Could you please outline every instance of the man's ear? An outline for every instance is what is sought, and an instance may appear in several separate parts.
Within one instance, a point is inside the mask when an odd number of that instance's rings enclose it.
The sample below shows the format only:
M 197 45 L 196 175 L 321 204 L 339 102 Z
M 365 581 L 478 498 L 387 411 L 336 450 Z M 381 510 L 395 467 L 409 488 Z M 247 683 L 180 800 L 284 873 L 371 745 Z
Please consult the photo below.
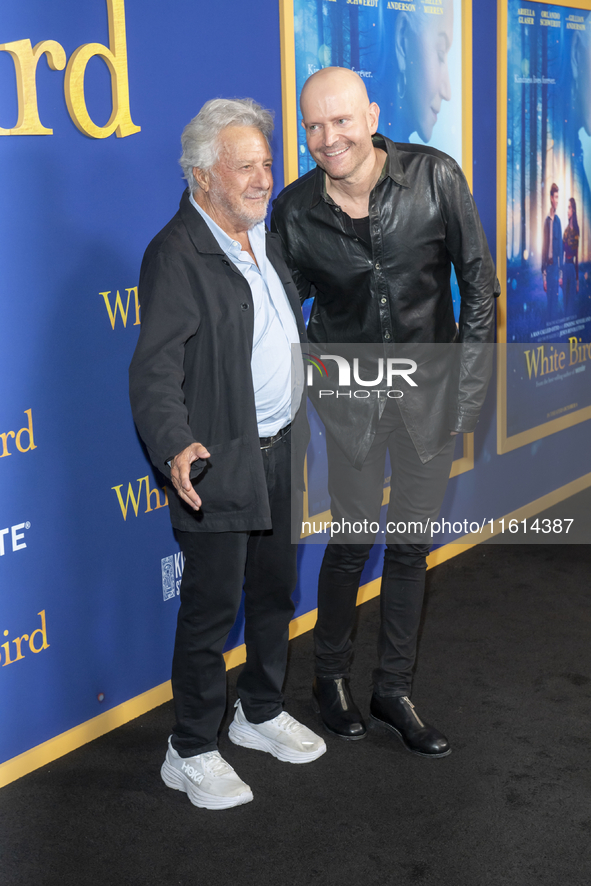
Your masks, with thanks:
M 404 12 L 400 12 L 395 23 L 394 46 L 398 68 L 400 72 L 405 72 L 407 65 L 407 36 L 410 25 L 408 15 Z
M 197 183 L 201 190 L 207 193 L 209 189 L 210 185 L 210 174 L 201 169 L 197 167 L 193 167 L 192 171 L 195 179 Z
M 380 109 L 376 102 L 372 102 L 369 106 L 367 114 L 368 123 L 370 132 L 371 135 L 375 134 L 378 128 Z

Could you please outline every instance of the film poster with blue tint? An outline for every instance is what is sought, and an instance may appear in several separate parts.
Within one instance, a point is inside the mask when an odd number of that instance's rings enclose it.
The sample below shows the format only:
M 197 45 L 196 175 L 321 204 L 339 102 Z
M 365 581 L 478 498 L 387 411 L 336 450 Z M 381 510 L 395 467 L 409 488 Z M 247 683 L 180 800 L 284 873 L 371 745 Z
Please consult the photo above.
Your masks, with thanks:
M 294 17 L 298 130 L 299 176 L 316 166 L 307 149 L 299 102 L 301 90 L 307 78 L 321 68 L 332 66 L 344 67 L 356 71 L 365 82 L 370 100 L 376 102 L 380 109 L 379 132 L 397 142 L 410 142 L 429 145 L 450 155 L 462 165 L 462 0 L 416 0 L 412 2 L 395 2 L 380 0 L 294 0 Z M 309 514 L 323 513 L 330 505 L 325 483 L 325 466 L 324 429 L 311 414 L 312 440 L 308 456 Z M 459 318 L 460 298 L 455 273 L 452 269 L 451 281 L 455 315 Z M 306 320 L 312 302 L 304 305 Z
M 379 132 L 395 141 L 427 144 L 450 155 L 462 164 L 462 0 L 417 0 L 413 2 L 393 2 L 385 0 L 294 0 L 294 17 L 297 100 L 306 79 L 317 70 L 330 66 L 351 68 L 363 78 L 371 100 L 380 106 Z M 298 104 L 298 141 L 299 175 L 308 172 L 315 164 L 307 149 L 301 114 Z M 459 317 L 459 290 L 452 272 L 452 288 L 456 318 Z
M 524 343 L 523 349 L 511 349 L 507 370 L 507 430 L 509 435 L 527 431 L 557 417 L 574 413 L 591 404 L 591 387 L 588 382 L 590 353 L 585 345 L 591 341 L 591 75 L 591 11 L 564 5 L 509 0 L 507 27 L 507 319 L 507 342 Z

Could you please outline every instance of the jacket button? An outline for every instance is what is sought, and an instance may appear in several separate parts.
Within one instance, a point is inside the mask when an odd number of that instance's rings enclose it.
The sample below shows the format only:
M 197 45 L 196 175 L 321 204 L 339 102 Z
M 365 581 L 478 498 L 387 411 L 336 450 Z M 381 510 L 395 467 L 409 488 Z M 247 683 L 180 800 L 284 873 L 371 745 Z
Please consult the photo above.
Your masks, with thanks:
M 230 264 L 228 260 L 224 259 L 222 259 L 223 264 L 227 266 Z
M 335 212 L 340 212 L 341 210 L 342 209 L 338 206 L 335 206 Z
M 380 301 L 381 301 L 381 304 L 385 304 L 387 303 L 387 299 L 386 297 L 382 297 Z
M 241 307 L 243 310 L 247 310 L 249 306 L 249 304 L 247 303 L 241 303 Z
M 381 268 L 381 266 L 379 262 L 376 262 L 375 264 L 375 268 L 376 270 L 380 270 Z
M 386 331 L 384 335 L 384 337 L 387 341 L 388 340 L 392 337 L 391 336 L 390 332 Z

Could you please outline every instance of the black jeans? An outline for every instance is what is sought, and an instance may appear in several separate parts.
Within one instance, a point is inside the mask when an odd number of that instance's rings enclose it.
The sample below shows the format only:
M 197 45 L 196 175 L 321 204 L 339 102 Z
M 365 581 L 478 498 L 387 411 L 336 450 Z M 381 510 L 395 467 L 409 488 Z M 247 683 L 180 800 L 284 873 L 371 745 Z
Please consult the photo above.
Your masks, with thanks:
M 297 581 L 296 562 L 297 546 L 290 543 L 291 517 L 291 437 L 289 433 L 263 452 L 273 530 L 245 532 L 175 532 L 186 560 L 180 592 L 180 601 L 172 670 L 172 682 L 176 721 L 172 737 L 173 746 L 183 758 L 216 749 L 218 731 L 226 707 L 226 675 L 223 647 L 237 615 L 244 585 L 246 662 L 238 678 L 237 687 L 246 717 L 250 722 L 259 723 L 275 717 L 282 711 L 282 689 L 286 666 L 289 626 L 294 609 L 291 597 Z
M 360 472 L 352 467 L 334 440 L 327 433 L 327 443 L 332 520 L 378 522 L 383 494 L 385 457 L 389 449 L 392 468 L 391 489 L 387 520 L 397 522 L 419 521 L 424 525 L 437 517 L 444 497 L 453 458 L 455 437 L 451 437 L 443 450 L 426 464 L 422 463 L 407 431 L 395 401 L 388 401 L 378 427 L 376 437 Z M 426 560 L 431 544 L 428 532 L 413 534 L 411 543 L 403 535 L 401 540 L 389 540 L 385 551 L 380 600 L 381 621 L 378 639 L 378 667 L 373 674 L 374 690 L 378 695 L 401 696 L 410 694 L 425 584 Z M 314 632 L 317 676 L 349 676 L 353 650 L 351 635 L 354 626 L 357 596 L 362 570 L 369 556 L 375 535 L 370 542 L 364 534 L 362 543 L 353 543 L 355 536 L 350 535 L 347 543 L 328 543 L 319 575 L 318 600 L 318 617 Z

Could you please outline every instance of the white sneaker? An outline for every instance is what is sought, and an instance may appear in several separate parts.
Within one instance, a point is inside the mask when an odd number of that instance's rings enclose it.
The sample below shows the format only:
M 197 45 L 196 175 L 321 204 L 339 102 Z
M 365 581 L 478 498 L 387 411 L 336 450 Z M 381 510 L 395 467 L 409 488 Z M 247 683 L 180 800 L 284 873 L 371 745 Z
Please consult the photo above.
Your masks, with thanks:
M 189 758 L 181 758 L 172 745 L 169 737 L 167 754 L 161 769 L 161 777 L 168 787 L 185 792 L 193 805 L 209 809 L 223 809 L 247 803 L 253 800 L 253 795 L 249 786 L 242 782 L 234 770 L 221 756 L 218 750 L 195 755 Z
M 234 719 L 229 728 L 229 738 L 234 744 L 267 752 L 282 761 L 300 764 L 313 761 L 326 752 L 326 746 L 324 740 L 284 711 L 273 719 L 259 724 L 252 724 L 245 718 L 240 701 L 237 701 Z

